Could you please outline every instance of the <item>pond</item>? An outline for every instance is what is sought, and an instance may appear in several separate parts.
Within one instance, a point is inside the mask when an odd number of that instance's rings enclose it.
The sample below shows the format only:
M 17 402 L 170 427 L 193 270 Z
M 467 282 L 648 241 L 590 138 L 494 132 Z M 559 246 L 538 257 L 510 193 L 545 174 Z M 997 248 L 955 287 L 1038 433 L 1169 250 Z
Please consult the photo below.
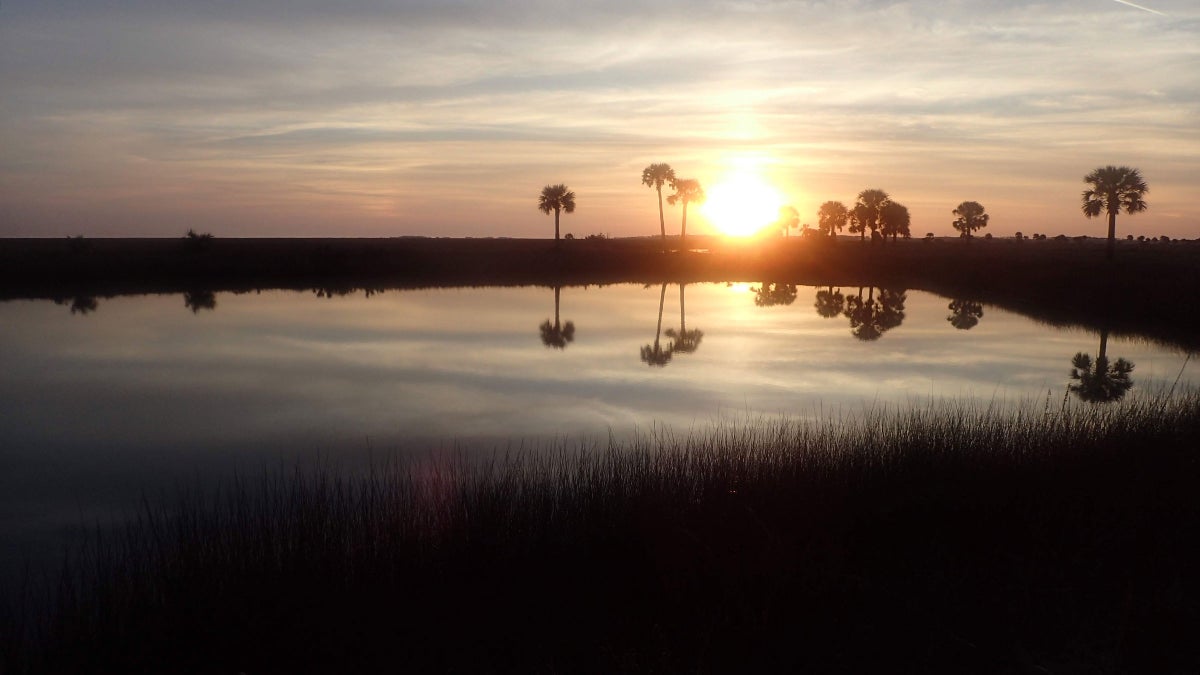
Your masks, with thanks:
M 12 542 L 0 563 L 8 570 L 59 546 L 63 531 L 87 522 L 106 522 L 151 495 L 207 478 L 318 456 L 337 461 L 445 449 L 600 444 L 639 433 L 686 433 L 771 417 L 853 415 L 871 408 L 924 405 L 947 399 L 991 405 L 1063 405 L 1070 384 L 1086 384 L 1074 399 L 1116 397 L 1129 388 L 1150 390 L 1195 382 L 1198 376 L 1186 353 L 1147 341 L 1050 326 L 980 303 L 896 289 L 734 283 L 651 286 L 452 288 L 377 292 L 329 290 L 75 298 L 60 302 L 21 300 L 0 303 L 4 376 L 0 383 L 0 538 Z M 1112 369 L 1123 362 L 1137 367 L 1114 378 L 1071 380 L 1072 358 L 1087 353 L 1092 369 L 1102 349 Z

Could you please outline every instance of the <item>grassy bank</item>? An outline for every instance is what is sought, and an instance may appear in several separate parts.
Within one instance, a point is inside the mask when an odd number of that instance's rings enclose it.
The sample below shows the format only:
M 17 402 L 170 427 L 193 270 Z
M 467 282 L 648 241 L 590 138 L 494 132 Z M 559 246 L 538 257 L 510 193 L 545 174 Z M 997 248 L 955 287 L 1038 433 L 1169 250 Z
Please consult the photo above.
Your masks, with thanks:
M 150 501 L 129 529 L 98 538 L 72 557 L 58 588 L 59 601 L 43 620 L 27 609 L 6 615 L 5 672 L 611 672 L 1196 672 L 1200 667 L 1200 593 L 1194 532 L 1200 531 L 1200 395 L 1190 393 L 1170 399 L 1140 396 L 1099 408 L 1049 401 L 1002 413 L 953 404 L 810 423 L 749 424 L 677 439 L 663 433 L 611 448 L 554 448 L 476 458 L 436 457 L 356 475 L 331 467 L 276 473 L 163 502 Z
M 344 292 L 349 290 L 457 286 L 749 281 L 818 285 L 869 285 L 932 291 L 948 296 L 981 301 L 1049 320 L 1147 337 L 1191 349 L 1200 348 L 1200 314 L 1180 311 L 1179 289 L 1200 286 L 1200 242 L 1119 242 L 1115 262 L 1105 261 L 1103 240 L 916 240 L 874 245 L 843 237 L 839 242 L 792 238 L 747 243 L 713 237 L 690 237 L 693 250 L 664 252 L 658 238 L 573 240 L 556 247 L 547 240 L 493 239 L 216 239 L 197 244 L 178 239 L 48 240 L 0 240 L 0 299 L 37 298 L 67 300 L 139 293 L 207 293 L 277 288 Z

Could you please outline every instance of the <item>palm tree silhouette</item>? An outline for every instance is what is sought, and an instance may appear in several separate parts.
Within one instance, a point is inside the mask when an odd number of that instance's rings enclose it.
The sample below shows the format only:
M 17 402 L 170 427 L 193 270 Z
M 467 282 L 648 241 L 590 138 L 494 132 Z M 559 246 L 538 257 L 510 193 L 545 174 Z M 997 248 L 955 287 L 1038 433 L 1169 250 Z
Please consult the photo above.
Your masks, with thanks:
M 795 207 L 788 205 L 784 205 L 779 208 L 779 216 L 776 222 L 778 226 L 782 229 L 784 237 L 788 237 L 790 229 L 796 228 L 800 221 L 798 212 Z
M 890 235 L 894 242 L 899 235 L 907 239 L 911 237 L 910 226 L 911 219 L 908 209 L 900 203 L 892 201 L 887 201 L 881 206 L 879 219 L 881 232 L 885 237 Z
M 1102 331 L 1098 354 L 1095 360 L 1083 352 L 1076 353 L 1072 360 L 1071 379 L 1077 382 L 1068 385 L 1068 389 L 1082 401 L 1100 403 L 1120 400 L 1133 385 L 1130 375 L 1135 365 L 1122 357 L 1111 363 L 1106 355 L 1108 331 L 1105 327 Z
M 763 283 L 760 287 L 750 289 L 755 293 L 754 302 L 756 306 L 764 307 L 782 305 L 791 305 L 797 297 L 797 288 L 794 284 L 776 283 Z
M 94 296 L 78 295 L 71 300 L 69 309 L 72 314 L 86 315 L 97 310 L 98 306 L 98 302 Z M 60 305 L 66 304 L 66 299 L 55 299 L 55 304 Z
M 839 288 L 836 292 L 832 286 L 829 286 L 827 290 L 817 290 L 816 297 L 815 307 L 819 315 L 824 318 L 832 318 L 837 316 L 842 313 L 845 307 L 845 299 Z
M 686 228 L 688 207 L 689 203 L 701 204 L 706 200 L 706 195 L 699 181 L 695 179 L 674 179 L 671 184 L 675 192 L 667 198 L 668 204 L 674 205 L 678 202 L 682 204 L 682 215 L 680 247 L 686 249 Z
M 669 183 L 673 184 L 675 180 L 674 170 L 666 163 L 654 163 L 645 168 L 642 175 L 642 183 L 657 190 L 660 218 L 660 228 L 664 252 L 666 250 L 665 223 L 662 201 L 662 186 Z
M 194 314 L 198 314 L 202 309 L 215 310 L 216 304 L 215 294 L 211 291 L 199 290 L 184 292 L 184 299 L 185 307 L 191 310 Z
M 852 336 L 864 341 L 873 341 L 879 339 L 885 332 L 901 325 L 905 317 L 904 310 L 906 292 L 881 288 L 880 298 L 877 302 L 874 297 L 874 287 L 869 287 L 868 298 L 863 299 L 861 291 L 863 287 L 859 287 L 858 294 L 847 298 L 846 307 L 843 313 L 849 320 Z
M 954 299 L 947 305 L 951 313 L 945 318 L 955 328 L 961 330 L 968 330 L 976 326 L 984 313 L 982 303 L 965 299 Z
M 560 324 L 560 286 L 554 286 L 555 311 L 553 324 L 548 318 L 539 327 L 542 343 L 548 348 L 565 349 L 568 343 L 573 342 L 575 334 L 575 326 L 572 321 L 568 321 L 564 324 Z
M 560 212 L 572 213 L 575 209 L 575 193 L 567 188 L 566 184 L 546 185 L 539 196 L 538 209 L 547 214 L 553 211 L 555 219 L 555 244 L 558 245 L 560 240 L 560 230 L 559 226 Z
M 671 342 L 664 351 L 659 341 L 662 331 L 662 317 L 667 283 L 662 283 L 658 316 L 658 324 L 654 341 L 652 345 L 648 344 L 641 348 L 641 360 L 650 366 L 662 367 L 670 362 L 675 348 L 675 343 Z
M 844 204 L 838 201 L 826 201 L 820 207 L 818 213 L 818 225 L 819 229 L 822 233 L 827 234 L 832 238 L 836 238 L 836 231 L 844 228 L 847 222 L 850 217 L 850 213 L 847 209 Z
M 687 330 L 685 320 L 685 284 L 680 283 L 680 328 L 678 332 L 673 329 L 668 329 L 663 333 L 674 341 L 673 352 L 690 354 L 697 350 L 704 334 L 699 329 Z
M 871 230 L 873 236 L 879 226 L 880 215 L 883 206 L 890 198 L 885 191 L 878 189 L 866 189 L 859 193 L 856 204 L 850 211 L 850 232 L 861 234 L 860 239 L 865 240 L 867 228 Z
M 1112 260 L 1115 246 L 1115 237 L 1116 215 L 1123 209 L 1129 214 L 1145 211 L 1148 206 L 1143 198 L 1149 187 L 1137 169 L 1122 166 L 1118 167 L 1110 165 L 1094 170 L 1083 178 L 1084 182 L 1089 183 L 1092 187 L 1082 192 L 1082 209 L 1086 217 L 1091 218 L 1107 212 L 1108 218 L 1108 233 L 1106 254 L 1107 260 Z
M 952 226 L 961 233 L 964 238 L 971 239 L 973 231 L 987 226 L 990 216 L 985 213 L 985 207 L 978 202 L 970 201 L 963 201 L 951 213 L 959 217 L 952 222 Z

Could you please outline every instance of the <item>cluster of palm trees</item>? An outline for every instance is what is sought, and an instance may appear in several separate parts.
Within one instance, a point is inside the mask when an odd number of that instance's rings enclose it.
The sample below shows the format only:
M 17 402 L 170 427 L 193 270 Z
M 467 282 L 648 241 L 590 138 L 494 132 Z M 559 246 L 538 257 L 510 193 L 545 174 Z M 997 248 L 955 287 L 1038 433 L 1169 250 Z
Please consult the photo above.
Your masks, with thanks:
M 838 231 L 846 228 L 851 233 L 859 233 L 861 239 L 865 240 L 868 229 L 873 241 L 891 236 L 893 241 L 900 237 L 911 238 L 911 219 L 908 209 L 903 205 L 893 200 L 884 190 L 872 188 L 861 191 L 853 207 L 847 208 L 841 201 L 825 201 L 818 210 L 818 231 L 822 234 L 834 238 Z
M 881 189 L 871 188 L 860 192 L 854 205 L 849 208 L 840 201 L 825 201 L 818 210 L 818 231 L 832 238 L 843 228 L 865 240 L 869 229 L 873 241 L 911 237 L 911 219 L 908 209 Z M 1082 192 L 1082 210 L 1087 218 L 1108 215 L 1107 258 L 1112 260 L 1115 243 L 1116 216 L 1123 210 L 1129 214 L 1145 211 L 1148 207 L 1144 197 L 1149 187 L 1137 168 L 1110 165 L 1093 170 L 1082 179 L 1091 186 Z M 698 180 L 678 178 L 668 163 L 652 163 L 642 171 L 642 184 L 656 190 L 660 220 L 660 232 L 665 250 L 666 235 L 662 188 L 667 185 L 675 192 L 666 198 L 669 205 L 682 204 L 681 245 L 685 243 L 688 205 L 704 203 L 706 193 Z M 555 242 L 560 240 L 560 213 L 573 213 L 575 206 L 575 193 L 564 184 L 544 186 L 537 206 L 543 213 L 555 215 Z M 951 211 L 956 217 L 951 226 L 969 240 L 975 231 L 986 227 L 990 218 L 983 205 L 975 201 L 964 201 Z M 783 207 L 780 222 L 785 232 L 799 221 L 794 207 Z

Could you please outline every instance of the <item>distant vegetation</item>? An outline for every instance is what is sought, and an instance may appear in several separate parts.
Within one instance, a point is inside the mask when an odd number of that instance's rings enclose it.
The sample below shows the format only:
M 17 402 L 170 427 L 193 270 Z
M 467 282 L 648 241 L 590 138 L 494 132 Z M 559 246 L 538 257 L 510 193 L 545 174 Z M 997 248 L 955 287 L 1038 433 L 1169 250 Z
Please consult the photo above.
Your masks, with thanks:
M 725 426 L 684 438 L 659 430 L 630 444 L 499 452 L 482 457 L 434 455 L 413 463 L 387 464 L 361 475 L 330 466 L 261 475 L 171 501 L 149 500 L 129 529 L 96 535 L 70 556 L 48 615 L 34 612 L 40 592 L 9 600 L 0 628 L 4 673 L 247 672 L 359 672 L 398 668 L 414 672 L 1190 672 L 1198 661 L 1200 589 L 1189 581 L 1200 560 L 1189 534 L 1200 531 L 1200 469 L 1194 454 L 1200 431 L 1200 395 L 1190 392 L 1170 399 L 1136 395 L 1102 408 L 1049 397 L 1006 413 L 952 402 L 905 410 L 871 411 L 819 420 Z

